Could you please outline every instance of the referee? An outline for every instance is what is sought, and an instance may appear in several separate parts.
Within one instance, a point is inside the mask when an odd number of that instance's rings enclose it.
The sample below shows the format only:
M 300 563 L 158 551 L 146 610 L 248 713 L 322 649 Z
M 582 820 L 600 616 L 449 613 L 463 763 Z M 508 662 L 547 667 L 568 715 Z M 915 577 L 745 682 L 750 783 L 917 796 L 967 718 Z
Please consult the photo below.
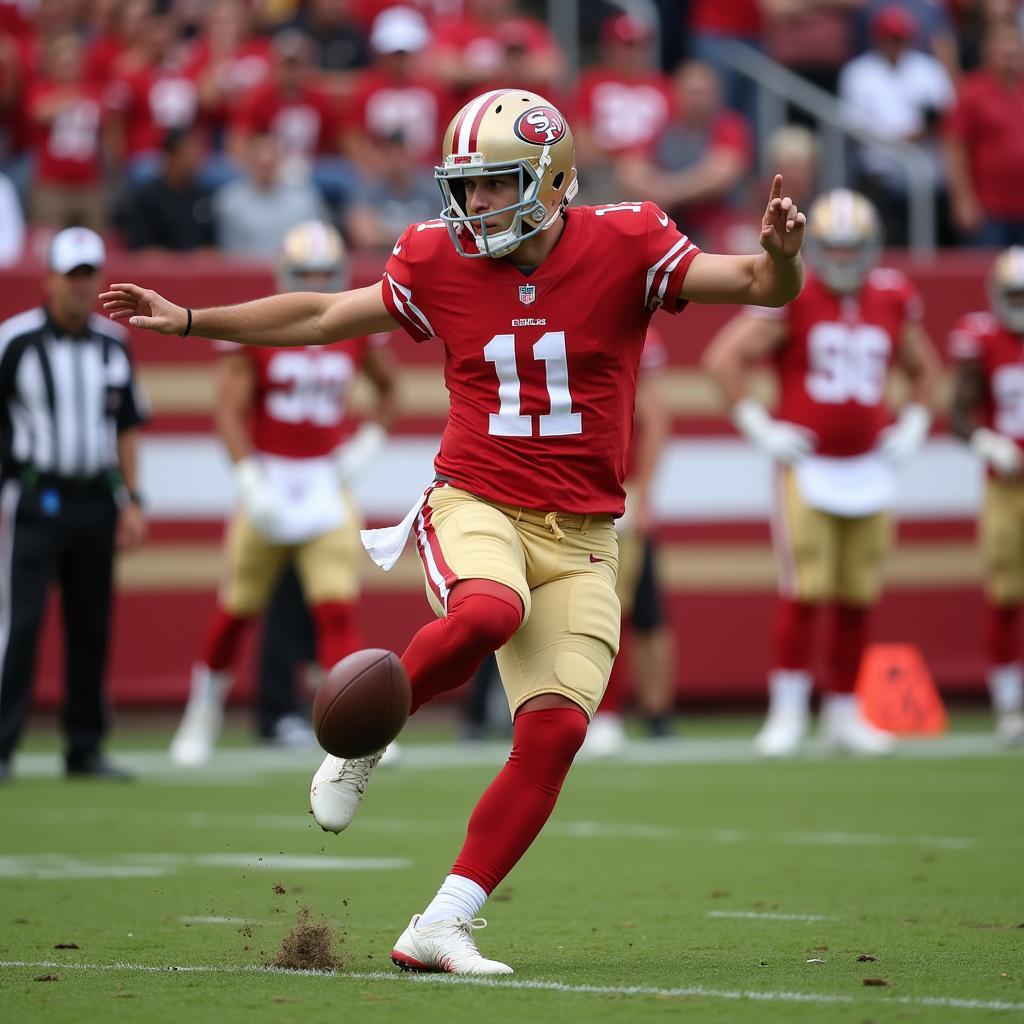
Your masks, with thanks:
M 142 543 L 146 526 L 137 489 L 136 434 L 147 413 L 134 377 L 123 328 L 92 312 L 105 254 L 101 237 L 86 228 L 73 227 L 56 234 L 49 252 L 45 303 L 0 323 L 0 782 L 10 779 L 11 757 L 29 714 L 38 634 L 50 585 L 60 584 L 65 638 L 66 701 L 62 717 L 66 775 L 121 780 L 131 777 L 104 757 L 101 746 L 108 725 L 104 692 L 115 545 L 126 549 Z

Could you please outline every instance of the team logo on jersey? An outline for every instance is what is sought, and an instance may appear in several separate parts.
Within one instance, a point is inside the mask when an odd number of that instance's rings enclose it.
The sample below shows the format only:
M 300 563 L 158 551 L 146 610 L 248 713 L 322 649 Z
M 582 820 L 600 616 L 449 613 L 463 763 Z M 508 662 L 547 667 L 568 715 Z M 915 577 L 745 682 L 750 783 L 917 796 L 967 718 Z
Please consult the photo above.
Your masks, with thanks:
M 519 298 L 522 304 L 529 306 L 535 301 L 536 295 L 536 288 L 533 284 L 519 285 Z
M 550 106 L 533 107 L 519 116 L 514 125 L 514 132 L 522 141 L 541 146 L 550 145 L 558 141 L 564 136 L 566 129 L 565 122 L 560 113 Z

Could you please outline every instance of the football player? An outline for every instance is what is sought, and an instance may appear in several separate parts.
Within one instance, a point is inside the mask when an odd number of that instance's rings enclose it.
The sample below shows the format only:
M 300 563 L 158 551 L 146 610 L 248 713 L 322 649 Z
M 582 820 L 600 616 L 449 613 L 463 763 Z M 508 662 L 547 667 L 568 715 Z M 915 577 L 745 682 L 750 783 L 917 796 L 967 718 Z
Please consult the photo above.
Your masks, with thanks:
M 721 387 L 738 430 L 776 462 L 776 499 L 772 524 L 780 584 L 767 718 L 754 743 L 762 756 L 784 757 L 798 753 L 808 731 L 813 629 L 819 608 L 830 604 L 832 615 L 822 682 L 821 737 L 826 748 L 864 755 L 888 753 L 894 740 L 863 719 L 854 691 L 871 609 L 881 594 L 883 564 L 893 529 L 889 508 L 895 494 L 895 468 L 915 454 L 928 436 L 939 362 L 921 322 L 923 302 L 903 273 L 876 266 L 882 247 L 882 231 L 876 210 L 864 196 L 841 188 L 821 196 L 808 214 L 808 279 L 802 294 L 779 311 L 743 312 L 725 326 L 705 353 L 705 366 Z M 775 417 L 748 390 L 747 369 L 760 358 L 772 361 L 780 391 Z M 910 396 L 893 425 L 885 398 L 890 365 L 902 367 L 910 381 Z
M 988 468 L 979 528 L 989 610 L 987 641 L 989 666 L 988 681 L 998 739 L 1007 744 L 1024 743 L 1024 687 L 1018 637 L 1020 605 L 1024 599 L 1024 336 L 1024 247 L 1012 247 L 999 254 L 990 272 L 988 286 L 991 312 L 968 313 L 957 322 L 950 336 L 950 353 L 958 365 L 950 421 L 951 430 L 967 442 Z
M 483 903 L 530 846 L 549 816 L 602 693 L 618 646 L 617 554 L 613 519 L 624 511 L 623 481 L 640 358 L 650 317 L 658 307 L 677 314 L 691 301 L 782 305 L 799 294 L 804 219 L 775 178 L 764 216 L 759 256 L 703 254 L 654 204 L 637 201 L 599 207 L 571 207 L 577 188 L 572 135 L 561 113 L 544 97 L 519 89 L 497 89 L 475 97 L 455 116 L 444 137 L 442 164 L 434 170 L 445 202 L 440 218 L 410 226 L 396 244 L 380 283 L 332 296 L 293 293 L 219 309 L 189 310 L 134 284 L 114 284 L 102 299 L 111 317 L 168 334 L 197 334 L 262 345 L 311 345 L 401 326 L 415 341 L 443 343 L 450 410 L 430 486 L 398 527 L 364 534 L 364 542 L 379 565 L 392 565 L 412 531 L 422 560 L 431 605 L 439 617 L 416 633 L 401 658 L 412 684 L 412 710 L 466 681 L 485 655 L 495 650 L 514 721 L 511 757 L 476 806 L 454 868 L 422 915 L 416 914 L 396 943 L 391 958 L 404 969 L 490 974 L 511 974 L 509 965 L 482 957 L 473 935 Z M 337 832 L 351 823 L 380 755 L 350 760 L 328 757 L 314 777 L 310 803 L 320 825 Z
M 170 748 L 171 760 L 182 766 L 207 762 L 216 741 L 242 631 L 264 609 L 286 564 L 293 559 L 316 628 L 318 661 L 326 669 L 361 645 L 355 611 L 359 517 L 347 486 L 379 450 L 394 414 L 395 374 L 382 337 L 360 336 L 328 346 L 300 346 L 283 349 L 223 345 L 217 369 L 216 426 L 235 468 L 240 503 L 228 527 L 224 552 L 225 568 L 214 613 L 192 672 L 189 701 Z M 281 292 L 335 293 L 345 284 L 346 264 L 342 240 L 334 228 L 311 220 L 292 229 L 285 238 L 277 277 Z M 351 387 L 361 371 L 377 391 L 374 415 L 352 433 L 347 407 Z M 305 721 L 289 714 L 276 723 L 280 742 L 291 744 L 304 740 Z

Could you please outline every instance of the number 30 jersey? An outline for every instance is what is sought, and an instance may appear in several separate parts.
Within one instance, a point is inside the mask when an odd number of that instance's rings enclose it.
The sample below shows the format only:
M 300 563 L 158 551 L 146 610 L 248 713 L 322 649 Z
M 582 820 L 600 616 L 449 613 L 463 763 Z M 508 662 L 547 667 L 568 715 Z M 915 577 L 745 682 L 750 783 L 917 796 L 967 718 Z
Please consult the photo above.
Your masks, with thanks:
M 506 259 L 466 258 L 456 252 L 441 220 L 412 225 L 396 244 L 383 276 L 383 298 L 390 312 L 414 340 L 443 339 L 450 411 L 435 464 L 437 475 L 482 498 L 532 509 L 622 515 L 626 458 L 632 434 L 637 375 L 649 320 L 657 307 L 680 313 L 679 289 L 698 248 L 651 202 L 568 208 L 562 234 L 547 261 L 527 275 Z
M 827 289 L 820 280 L 809 273 L 802 294 L 780 310 L 758 310 L 759 314 L 784 320 L 788 335 L 774 355 L 780 390 L 776 417 L 807 428 L 817 436 L 815 451 L 822 456 L 849 457 L 863 454 L 875 447 L 880 431 L 892 421 L 886 402 L 887 373 L 899 346 L 904 325 L 921 319 L 923 308 L 920 297 L 905 275 L 900 271 L 876 267 L 855 296 L 840 297 Z
M 293 459 L 322 457 L 336 448 L 348 433 L 347 410 L 350 392 L 369 346 L 387 337 L 374 335 L 372 339 L 362 337 L 326 346 L 283 348 L 243 346 L 225 342 L 216 343 L 216 351 L 243 356 L 252 364 L 254 391 L 250 423 L 251 438 L 254 449 L 262 453 Z
M 982 401 L 981 424 L 1012 438 L 1024 450 L 1024 338 L 1007 330 L 993 314 L 986 312 L 975 312 L 961 317 L 954 326 L 949 338 L 949 351 L 955 361 L 977 361 L 981 366 L 984 376 L 985 388 Z

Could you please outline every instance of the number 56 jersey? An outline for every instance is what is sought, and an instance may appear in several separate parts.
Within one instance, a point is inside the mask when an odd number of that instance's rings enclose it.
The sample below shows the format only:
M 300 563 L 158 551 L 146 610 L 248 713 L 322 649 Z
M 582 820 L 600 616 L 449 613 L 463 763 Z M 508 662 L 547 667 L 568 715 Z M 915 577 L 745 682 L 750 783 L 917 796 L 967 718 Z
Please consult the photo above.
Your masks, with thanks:
M 435 464 L 436 475 L 483 499 L 532 509 L 622 515 L 626 456 L 632 434 L 637 375 L 650 316 L 659 307 L 680 313 L 679 289 L 698 248 L 651 202 L 568 208 L 561 237 L 547 261 L 527 275 L 506 259 L 467 258 L 457 253 L 441 220 L 412 225 L 395 246 L 382 279 L 383 299 L 392 315 L 415 341 L 443 338 L 450 411 Z
M 817 455 L 846 458 L 866 453 L 874 447 L 881 431 L 892 420 L 886 402 L 887 374 L 899 347 L 905 324 L 920 320 L 923 313 L 921 298 L 905 275 L 896 269 L 875 268 L 856 295 L 841 297 L 828 290 L 821 281 L 809 273 L 802 294 L 780 310 L 758 310 L 759 315 L 774 319 L 781 318 L 787 327 L 785 342 L 774 352 L 780 390 L 777 417 L 807 428 L 815 434 Z

